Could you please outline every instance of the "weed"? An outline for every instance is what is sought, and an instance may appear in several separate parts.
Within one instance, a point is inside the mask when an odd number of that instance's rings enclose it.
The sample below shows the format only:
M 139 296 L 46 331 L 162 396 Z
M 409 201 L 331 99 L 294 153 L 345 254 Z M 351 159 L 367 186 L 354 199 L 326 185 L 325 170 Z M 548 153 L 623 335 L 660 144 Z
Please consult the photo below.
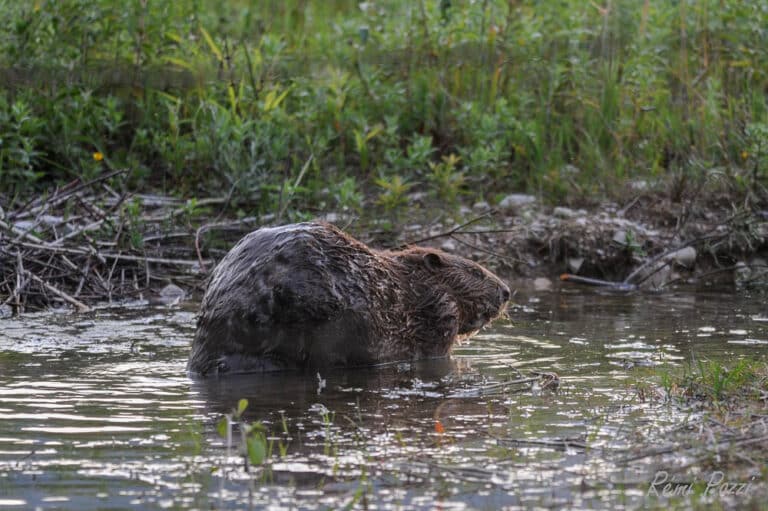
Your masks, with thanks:
M 481 195 L 527 190 L 547 193 L 552 201 L 572 195 L 607 194 L 629 180 L 660 181 L 676 175 L 673 196 L 680 198 L 695 191 L 709 171 L 721 168 L 737 193 L 755 193 L 765 176 L 768 64 L 765 29 L 768 13 L 759 2 L 717 1 L 662 3 L 613 2 L 608 10 L 571 1 L 393 2 L 359 4 L 350 0 L 216 3 L 209 0 L 135 3 L 130 9 L 115 0 L 40 2 L 0 2 L 0 22 L 10 30 L 0 39 L 0 115 L 0 194 L 14 198 L 83 176 L 88 179 L 108 168 L 127 168 L 137 191 L 162 191 L 186 197 L 233 190 L 232 203 L 299 218 L 302 211 L 325 207 L 329 189 L 339 206 L 362 211 L 360 192 L 370 192 L 388 214 L 407 207 L 404 191 L 433 192 L 441 202 L 456 207 L 467 182 Z M 461 156 L 461 168 L 444 160 L 452 155 Z
M 706 361 L 700 360 L 688 365 L 683 369 L 682 374 L 666 369 L 660 374 L 661 382 L 667 396 L 692 400 L 702 400 L 717 403 L 724 403 L 734 398 L 760 396 L 764 392 L 765 378 L 768 367 L 763 361 L 742 359 L 728 367 L 719 361 Z

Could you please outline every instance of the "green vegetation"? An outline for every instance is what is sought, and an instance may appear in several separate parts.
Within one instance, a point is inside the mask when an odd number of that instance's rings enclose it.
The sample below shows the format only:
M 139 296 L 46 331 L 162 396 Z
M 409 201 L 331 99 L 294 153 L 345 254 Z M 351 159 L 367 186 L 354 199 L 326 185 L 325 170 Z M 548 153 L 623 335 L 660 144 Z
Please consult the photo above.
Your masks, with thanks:
M 677 371 L 673 372 L 665 371 L 660 374 L 661 383 L 667 397 L 683 399 L 685 401 L 696 401 L 720 405 L 734 403 L 740 406 L 763 401 L 768 397 L 768 364 L 763 360 L 741 359 L 728 367 L 719 361 L 699 361 L 685 367 L 683 371 Z
M 257 467 L 264 464 L 272 457 L 275 437 L 267 438 L 267 428 L 260 422 L 247 423 L 244 418 L 244 414 L 248 406 L 248 399 L 239 399 L 237 409 L 222 417 L 217 424 L 217 433 L 225 440 L 228 454 L 233 444 L 233 427 L 237 427 L 240 433 L 244 461 L 247 471 L 248 463 Z M 278 437 L 279 456 L 284 457 L 287 453 L 288 441 Z M 283 436 L 288 436 L 287 424 L 283 418 Z
M 768 11 L 763 3 L 722 0 L 659 2 L 628 0 L 600 3 L 575 1 L 429 0 L 380 2 L 283 0 L 245 1 L 180 0 L 173 2 L 94 0 L 0 0 L 0 150 L 0 191 L 12 205 L 53 184 L 95 176 L 107 169 L 127 168 L 131 187 L 183 196 L 231 195 L 234 203 L 263 212 L 311 212 L 318 209 L 396 213 L 414 191 L 438 205 L 482 199 L 495 203 L 505 192 L 527 190 L 558 200 L 603 195 L 633 179 L 671 182 L 670 197 L 677 200 L 712 177 L 737 194 L 749 193 L 768 172 L 768 52 Z

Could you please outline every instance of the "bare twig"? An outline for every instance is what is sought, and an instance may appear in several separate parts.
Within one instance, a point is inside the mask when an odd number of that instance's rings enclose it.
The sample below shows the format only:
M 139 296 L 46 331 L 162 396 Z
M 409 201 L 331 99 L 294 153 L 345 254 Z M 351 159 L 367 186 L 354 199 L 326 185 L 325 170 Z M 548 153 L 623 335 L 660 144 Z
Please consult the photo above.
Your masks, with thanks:
M 61 298 L 75 306 L 79 312 L 86 312 L 91 309 L 86 305 L 75 298 L 53 286 L 28 270 L 24 270 L 25 275 L 37 282 L 47 289 Z
M 490 218 L 494 211 L 487 211 L 481 215 L 471 219 L 470 220 L 447 231 L 434 235 L 407 242 L 404 246 L 414 245 L 439 238 L 450 237 L 455 234 L 459 233 L 466 227 L 485 219 Z

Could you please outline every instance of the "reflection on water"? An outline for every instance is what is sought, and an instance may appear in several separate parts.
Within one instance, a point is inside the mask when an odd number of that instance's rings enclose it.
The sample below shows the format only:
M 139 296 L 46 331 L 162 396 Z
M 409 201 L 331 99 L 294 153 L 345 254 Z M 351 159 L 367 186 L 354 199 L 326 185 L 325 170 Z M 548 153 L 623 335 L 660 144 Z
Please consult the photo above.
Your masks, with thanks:
M 0 333 L 0 507 L 12 509 L 208 508 L 291 507 L 321 509 L 347 506 L 408 509 L 454 508 L 489 509 L 520 506 L 633 507 L 647 503 L 648 466 L 618 463 L 614 453 L 629 447 L 637 431 L 661 433 L 683 420 L 672 407 L 638 398 L 633 386 L 648 367 L 708 358 L 730 360 L 768 354 L 768 318 L 761 300 L 717 294 L 611 295 L 564 292 L 518 296 L 519 306 L 511 311 L 511 323 L 497 325 L 457 349 L 453 359 L 333 372 L 321 375 L 288 373 L 192 382 L 183 372 L 194 323 L 194 309 L 137 308 L 80 315 L 49 313 L 2 321 Z M 231 411 L 242 397 L 250 401 L 245 418 L 265 423 L 275 450 L 269 470 L 246 470 L 235 449 L 229 454 L 215 430 L 221 414 Z M 559 392 L 502 384 L 536 371 L 556 372 L 561 379 Z M 286 456 L 277 456 L 278 445 L 288 446 Z

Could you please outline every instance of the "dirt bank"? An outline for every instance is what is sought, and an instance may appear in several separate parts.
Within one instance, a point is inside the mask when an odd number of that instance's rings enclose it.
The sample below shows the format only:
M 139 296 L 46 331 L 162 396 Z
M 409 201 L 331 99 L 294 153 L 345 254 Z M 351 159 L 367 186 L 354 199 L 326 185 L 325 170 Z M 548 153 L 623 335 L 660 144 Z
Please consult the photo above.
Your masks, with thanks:
M 473 210 L 464 210 L 468 223 L 436 223 L 428 226 L 414 225 L 404 228 L 399 241 L 429 244 L 482 261 L 510 279 L 536 280 L 538 286 L 547 285 L 545 279 L 558 279 L 564 273 L 606 281 L 616 286 L 660 289 L 674 284 L 721 285 L 739 288 L 765 288 L 768 280 L 768 210 L 724 207 L 715 205 L 692 207 L 648 197 L 639 197 L 622 206 L 608 202 L 587 208 L 573 208 L 543 205 L 532 196 L 516 195 L 506 197 L 498 208 L 489 212 L 486 204 L 476 204 Z
M 481 202 L 453 213 L 412 206 L 397 223 L 333 213 L 314 215 L 342 227 L 374 247 L 396 247 L 408 244 L 432 245 L 480 261 L 515 283 L 547 288 L 565 272 L 574 283 L 597 278 L 607 285 L 623 289 L 651 288 L 661 289 L 680 283 L 727 286 L 739 289 L 768 288 L 768 209 L 761 206 L 703 205 L 694 202 L 674 203 L 650 195 L 638 197 L 621 206 L 608 202 L 581 208 L 546 205 L 533 196 L 516 194 L 506 197 L 493 207 Z M 227 198 L 188 200 L 116 191 L 105 183 L 111 174 L 87 183 L 74 182 L 45 196 L 34 197 L 12 212 L 0 210 L 0 304 L 2 315 L 63 305 L 86 311 L 92 304 L 140 299 L 168 303 L 201 291 L 213 266 L 242 235 L 261 226 L 289 222 L 274 215 L 234 218 Z

